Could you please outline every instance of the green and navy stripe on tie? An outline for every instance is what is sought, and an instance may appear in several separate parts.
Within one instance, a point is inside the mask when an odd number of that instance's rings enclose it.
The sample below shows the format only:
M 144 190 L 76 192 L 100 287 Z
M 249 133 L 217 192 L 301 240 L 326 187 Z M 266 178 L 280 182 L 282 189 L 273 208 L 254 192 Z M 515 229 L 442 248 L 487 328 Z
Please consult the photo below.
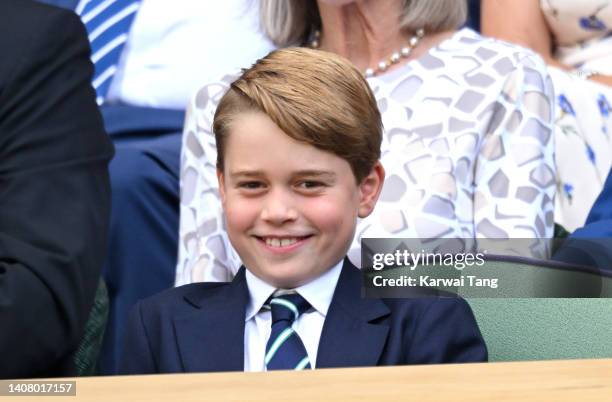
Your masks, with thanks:
M 92 84 L 96 91 L 98 105 L 102 104 L 108 92 L 113 77 L 116 72 L 120 56 L 127 40 L 130 29 L 141 2 L 141 0 L 83 0 L 77 9 L 87 30 L 92 51 L 92 59 L 95 69 Z
M 272 331 L 266 347 L 265 363 L 267 370 L 299 370 L 306 369 L 311 367 L 307 352 L 302 341 L 299 336 L 292 327 L 293 322 L 298 319 L 300 315 L 310 308 L 309 303 L 302 297 L 298 294 L 289 294 L 272 298 L 269 302 L 272 314 Z

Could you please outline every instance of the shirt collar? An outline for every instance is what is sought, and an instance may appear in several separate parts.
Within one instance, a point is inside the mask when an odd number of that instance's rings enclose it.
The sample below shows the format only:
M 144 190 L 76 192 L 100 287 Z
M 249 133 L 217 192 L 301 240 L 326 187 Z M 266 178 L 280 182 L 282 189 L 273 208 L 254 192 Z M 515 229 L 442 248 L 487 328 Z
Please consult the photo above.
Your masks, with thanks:
M 276 289 L 276 288 L 256 276 L 247 269 L 245 275 L 250 297 L 246 310 L 245 322 L 253 318 L 261 310 L 263 305 Z
M 310 303 L 312 307 L 324 316 L 326 315 L 332 300 L 335 289 L 343 266 L 344 260 L 342 259 L 330 269 L 310 282 L 295 289 L 294 290 Z M 250 297 L 246 312 L 245 321 L 252 319 L 262 308 L 264 304 L 268 299 L 277 289 L 256 276 L 246 269 L 246 279 Z

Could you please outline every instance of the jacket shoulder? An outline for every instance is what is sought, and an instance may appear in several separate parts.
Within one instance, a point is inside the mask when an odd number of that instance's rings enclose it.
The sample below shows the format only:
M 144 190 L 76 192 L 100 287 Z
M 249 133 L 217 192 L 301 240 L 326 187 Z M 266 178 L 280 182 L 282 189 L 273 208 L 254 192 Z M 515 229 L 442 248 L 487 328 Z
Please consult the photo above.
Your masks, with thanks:
M 380 299 L 388 308 L 390 312 L 390 320 L 393 325 L 408 326 L 411 330 L 415 330 L 419 327 L 433 320 L 438 320 L 450 315 L 464 318 L 458 322 L 464 321 L 461 325 L 475 325 L 475 318 L 472 309 L 466 300 L 458 296 L 423 295 L 425 296 L 409 298 Z
M 157 294 L 144 299 L 139 302 L 141 311 L 143 315 L 160 314 L 164 315 L 169 314 L 173 316 L 179 315 L 182 313 L 188 313 L 207 304 L 207 300 L 220 296 L 229 289 L 230 283 L 226 282 L 208 282 L 204 283 L 193 283 L 174 288 L 168 289 Z

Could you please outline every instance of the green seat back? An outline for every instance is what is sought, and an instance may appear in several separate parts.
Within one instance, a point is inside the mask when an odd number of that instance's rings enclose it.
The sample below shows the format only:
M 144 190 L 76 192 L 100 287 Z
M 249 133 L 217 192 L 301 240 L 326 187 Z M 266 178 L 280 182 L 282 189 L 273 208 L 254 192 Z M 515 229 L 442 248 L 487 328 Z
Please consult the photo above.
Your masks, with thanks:
M 578 298 L 560 299 L 537 299 L 470 299 L 469 301 L 488 347 L 490 361 L 540 360 L 583 358 L 612 358 L 612 299 Z

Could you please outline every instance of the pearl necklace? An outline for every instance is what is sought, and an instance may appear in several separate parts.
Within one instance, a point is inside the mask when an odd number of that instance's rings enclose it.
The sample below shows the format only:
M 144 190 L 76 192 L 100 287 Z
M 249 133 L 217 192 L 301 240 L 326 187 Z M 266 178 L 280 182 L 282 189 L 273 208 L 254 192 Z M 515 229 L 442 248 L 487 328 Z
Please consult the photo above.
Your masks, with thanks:
M 413 36 L 410 37 L 407 45 L 403 47 L 398 51 L 394 52 L 386 59 L 379 62 L 376 68 L 369 67 L 362 73 L 367 79 L 387 70 L 391 65 L 396 64 L 403 58 L 407 58 L 425 35 L 424 29 L 418 29 Z M 321 33 L 319 29 L 314 32 L 314 36 L 309 45 L 312 49 L 318 49 L 320 45 L 320 39 Z

